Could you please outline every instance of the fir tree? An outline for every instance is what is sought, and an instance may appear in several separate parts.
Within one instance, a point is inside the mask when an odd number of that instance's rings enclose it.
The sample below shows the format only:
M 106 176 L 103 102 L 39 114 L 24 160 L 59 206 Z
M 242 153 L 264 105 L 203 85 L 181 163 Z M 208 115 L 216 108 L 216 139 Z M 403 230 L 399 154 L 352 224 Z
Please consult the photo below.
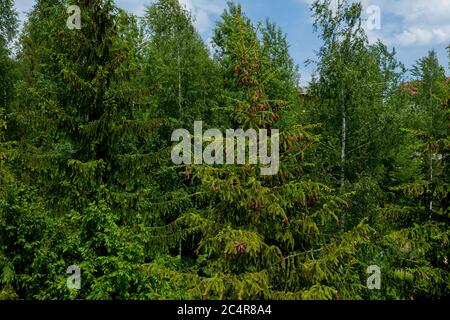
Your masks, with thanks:
M 8 163 L 8 159 L 14 149 L 13 143 L 5 141 L 5 133 L 8 128 L 8 124 L 6 116 L 11 104 L 14 91 L 13 88 L 13 83 L 16 76 L 14 72 L 15 65 L 10 56 L 9 46 L 16 34 L 17 22 L 17 14 L 14 10 L 12 0 L 0 1 L 0 102 L 0 207 L 4 206 L 9 194 L 15 195 L 17 191 L 17 187 L 14 175 L 11 168 L 11 163 Z M 0 212 L 0 279 L 0 300 L 17 298 L 17 294 L 13 286 L 15 278 L 12 268 L 12 263 L 14 256 L 8 254 L 5 250 L 8 236 L 5 233 L 7 227 L 11 230 L 10 221 L 4 214 L 3 209 Z
M 449 295 L 449 279 L 448 257 L 450 252 L 449 237 L 449 173 L 448 169 L 449 145 L 448 81 L 445 76 L 444 69 L 439 65 L 435 52 L 430 52 L 428 56 L 420 60 L 413 70 L 417 92 L 412 95 L 411 99 L 417 113 L 421 115 L 421 121 L 416 128 L 410 128 L 406 131 L 415 137 L 410 148 L 410 162 L 407 166 L 418 168 L 418 174 L 408 176 L 408 180 L 392 188 L 397 195 L 395 203 L 381 210 L 385 219 L 386 233 L 381 242 L 381 249 L 378 254 L 386 270 L 385 278 L 386 288 L 384 293 L 386 297 L 417 298 L 429 297 L 438 298 Z
M 70 296 L 66 286 L 65 268 L 76 263 L 83 271 L 84 286 L 81 291 L 71 293 L 78 297 L 100 299 L 139 297 L 145 288 L 148 296 L 152 294 L 151 288 L 144 286 L 146 277 L 139 267 L 148 259 L 155 258 L 146 238 L 146 226 L 156 224 L 160 218 L 156 213 L 148 214 L 160 198 L 157 174 L 162 156 L 154 151 L 154 132 L 160 124 L 149 116 L 146 94 L 133 90 L 132 85 L 137 73 L 135 56 L 137 29 L 135 20 L 106 0 L 79 2 L 82 14 L 82 30 L 69 30 L 66 26 L 66 3 L 61 1 L 39 1 L 32 12 L 22 40 L 23 47 L 20 56 L 26 71 L 20 86 L 21 99 L 11 116 L 15 128 L 10 135 L 19 141 L 19 150 L 13 159 L 22 164 L 21 179 L 36 189 L 36 202 L 43 208 L 38 211 L 50 218 L 48 233 L 36 233 L 36 243 L 41 243 L 41 247 L 28 256 L 26 274 L 31 275 L 33 287 L 27 286 L 26 297 L 42 298 Z M 65 226 L 60 229 L 52 229 L 51 226 Z M 47 280 L 37 281 L 45 275 Z
M 258 166 L 236 166 L 219 167 L 212 165 L 195 165 L 186 167 L 186 179 L 197 186 L 195 196 L 196 210 L 181 216 L 166 232 L 179 228 L 178 233 L 196 234 L 196 252 L 198 257 L 194 258 L 192 268 L 195 274 L 190 273 L 184 277 L 194 280 L 189 290 L 194 297 L 208 299 L 261 299 L 335 299 L 338 291 L 344 297 L 355 295 L 351 289 L 360 289 L 351 272 L 355 266 L 355 253 L 359 245 L 365 242 L 370 229 L 363 223 L 341 237 L 336 233 L 337 211 L 348 206 L 345 201 L 334 196 L 328 186 L 302 178 L 307 166 L 302 155 L 317 139 L 302 127 L 296 126 L 282 133 L 280 138 L 282 164 L 278 175 L 271 177 L 261 177 Z M 269 65 L 252 23 L 242 14 L 241 7 L 230 4 L 229 10 L 224 13 L 216 31 L 215 39 L 219 57 L 227 71 L 228 91 L 236 90 L 229 99 L 232 124 L 244 129 L 276 128 L 279 110 L 285 106 L 286 102 L 271 99 L 264 91 Z M 348 267 L 345 271 L 342 267 L 343 263 Z
M 269 63 L 276 73 L 266 86 L 267 94 L 275 100 L 279 99 L 293 101 L 297 100 L 299 82 L 300 78 L 298 65 L 295 64 L 294 59 L 290 56 L 288 43 L 286 34 L 283 33 L 282 29 L 268 19 L 267 18 L 261 31 L 262 35 L 262 50 L 265 55 L 267 55 Z

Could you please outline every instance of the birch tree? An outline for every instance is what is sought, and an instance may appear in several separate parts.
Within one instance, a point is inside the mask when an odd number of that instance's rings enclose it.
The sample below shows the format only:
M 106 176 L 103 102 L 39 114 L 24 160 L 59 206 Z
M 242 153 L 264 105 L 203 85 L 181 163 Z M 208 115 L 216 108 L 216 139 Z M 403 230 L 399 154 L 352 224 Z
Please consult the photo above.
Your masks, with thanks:
M 147 8 L 142 24 L 146 42 L 143 47 L 144 57 L 146 61 L 145 69 L 147 76 L 146 83 L 152 92 L 158 106 L 156 113 L 176 118 L 185 125 L 191 126 L 195 120 L 202 120 L 206 122 L 211 119 L 211 110 L 217 106 L 217 99 L 220 86 L 218 70 L 216 66 L 210 58 L 209 50 L 194 27 L 194 21 L 190 12 L 180 4 L 178 0 L 159 0 Z
M 314 28 L 318 32 L 323 44 L 318 53 L 318 59 L 315 63 L 317 67 L 309 92 L 313 102 L 308 108 L 311 121 L 319 122 L 321 128 L 318 132 L 323 136 L 318 152 L 317 163 L 319 172 L 326 172 L 330 178 L 329 182 L 339 188 L 341 194 L 355 190 L 355 183 L 361 181 L 360 190 L 356 195 L 362 197 L 356 204 L 373 203 L 373 196 L 379 193 L 379 172 L 382 172 L 389 145 L 385 142 L 390 139 L 385 133 L 394 131 L 388 128 L 391 122 L 385 120 L 392 117 L 393 112 L 389 104 L 389 98 L 398 85 L 399 75 L 402 71 L 401 65 L 396 60 L 393 53 L 389 52 L 383 44 L 379 42 L 370 46 L 363 28 L 362 16 L 362 8 L 360 4 L 342 0 L 337 1 L 323 0 L 314 2 L 312 10 L 315 19 Z M 341 218 L 342 231 L 346 229 L 351 220 L 342 213 Z M 353 210 L 359 214 L 369 208 L 360 207 Z

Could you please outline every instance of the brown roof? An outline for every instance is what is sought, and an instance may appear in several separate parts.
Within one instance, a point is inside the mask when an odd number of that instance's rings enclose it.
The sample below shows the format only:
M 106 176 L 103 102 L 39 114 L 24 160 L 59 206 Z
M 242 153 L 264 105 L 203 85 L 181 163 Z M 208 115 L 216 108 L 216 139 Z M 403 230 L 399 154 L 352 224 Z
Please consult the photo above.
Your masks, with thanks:
M 417 94 L 418 89 L 417 88 L 417 81 L 413 82 L 406 82 L 401 84 L 400 86 L 401 88 L 406 90 L 410 92 L 410 93 L 414 95 Z M 450 83 L 450 77 L 447 77 L 447 81 L 449 81 Z

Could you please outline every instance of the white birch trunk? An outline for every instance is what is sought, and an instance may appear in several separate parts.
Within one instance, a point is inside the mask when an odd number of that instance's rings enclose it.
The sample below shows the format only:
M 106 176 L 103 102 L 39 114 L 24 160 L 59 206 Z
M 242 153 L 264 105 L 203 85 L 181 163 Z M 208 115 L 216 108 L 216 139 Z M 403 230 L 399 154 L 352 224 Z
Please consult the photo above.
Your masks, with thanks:
M 181 69 L 180 71 L 181 66 L 180 49 L 178 45 L 177 50 L 177 58 L 178 82 L 178 104 L 180 117 L 182 114 L 182 93 L 181 74 Z
M 341 93 L 341 110 L 342 122 L 341 145 L 341 172 L 340 183 L 341 193 L 344 190 L 345 178 L 346 152 L 347 140 L 347 124 L 346 109 L 343 96 L 343 93 Z M 345 212 L 343 209 L 341 216 L 341 229 L 343 233 L 345 230 L 345 223 L 346 215 L 345 217 Z

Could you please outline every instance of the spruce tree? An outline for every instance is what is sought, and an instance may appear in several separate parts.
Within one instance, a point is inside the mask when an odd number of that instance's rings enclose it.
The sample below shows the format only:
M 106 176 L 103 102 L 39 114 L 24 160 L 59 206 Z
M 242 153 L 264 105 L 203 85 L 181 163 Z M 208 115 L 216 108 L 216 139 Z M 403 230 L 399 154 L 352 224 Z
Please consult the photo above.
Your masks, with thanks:
M 317 138 L 309 133 L 303 127 L 295 126 L 283 132 L 280 137 L 281 167 L 278 174 L 272 177 L 260 176 L 260 166 L 241 165 L 192 165 L 185 168 L 185 179 L 196 186 L 195 200 L 196 209 L 183 215 L 164 230 L 181 234 L 195 234 L 196 257 L 191 257 L 191 271 L 183 277 L 190 280 L 189 290 L 194 298 L 213 299 L 335 299 L 339 294 L 344 297 L 358 296 L 352 289 L 360 290 L 359 277 L 354 278 L 355 254 L 358 247 L 366 241 L 370 228 L 363 223 L 341 237 L 338 232 L 336 212 L 349 206 L 346 201 L 334 196 L 328 186 L 303 178 L 308 167 L 304 155 Z M 243 14 L 239 5 L 230 4 L 229 10 L 224 13 L 215 33 L 215 41 L 218 48 L 218 56 L 226 72 L 227 91 L 235 94 L 228 98 L 228 108 L 233 126 L 244 129 L 276 129 L 280 109 L 286 106 L 286 102 L 271 99 L 264 91 L 264 84 L 267 83 L 270 66 L 257 35 L 257 31 Z
M 300 78 L 298 65 L 295 64 L 294 59 L 290 56 L 289 49 L 289 45 L 287 39 L 287 35 L 283 33 L 282 29 L 273 22 L 268 19 L 267 18 L 261 31 L 262 37 L 262 48 L 263 54 L 267 55 L 269 63 L 275 71 L 275 73 L 272 78 L 266 86 L 267 94 L 275 100 L 277 99 L 295 101 L 299 92 L 299 82 Z
M 11 59 L 10 44 L 16 34 L 17 22 L 17 13 L 14 11 L 13 2 L 9 0 L 0 1 L 0 208 L 6 203 L 9 194 L 16 196 L 18 191 L 16 180 L 12 172 L 11 165 L 8 160 L 14 149 L 14 144 L 10 142 L 6 141 L 6 131 L 8 127 L 7 114 L 11 107 L 12 99 L 14 92 L 13 87 L 14 79 L 16 78 L 14 61 Z M 17 293 L 13 285 L 16 279 L 12 269 L 12 262 L 15 257 L 7 252 L 7 240 L 8 236 L 6 233 L 7 228 L 11 230 L 14 226 L 10 225 L 11 220 L 4 213 L 4 211 L 0 209 L 0 288 L 0 300 L 17 298 Z
M 19 86 L 21 98 L 9 116 L 13 119 L 14 130 L 9 133 L 10 138 L 18 141 L 19 148 L 13 159 L 22 166 L 18 173 L 23 181 L 35 190 L 35 206 L 40 205 L 39 212 L 47 218 L 46 228 L 35 234 L 33 240 L 37 247 L 20 263 L 26 266 L 27 279 L 19 283 L 28 290 L 20 293 L 19 297 L 36 298 L 62 298 L 73 297 L 95 299 L 154 297 L 161 288 L 152 286 L 151 282 L 140 266 L 156 257 L 155 249 L 150 243 L 146 227 L 156 225 L 167 211 L 167 207 L 159 210 L 157 204 L 162 201 L 158 175 L 165 150 L 154 149 L 157 142 L 154 133 L 162 122 L 150 117 L 147 92 L 134 90 L 133 84 L 139 82 L 137 47 L 138 31 L 136 21 L 108 0 L 84 1 L 78 2 L 82 16 L 82 30 L 69 30 L 66 25 L 66 5 L 72 2 L 43 0 L 38 1 L 30 15 L 22 40 L 22 48 L 19 57 L 24 67 L 24 77 Z M 80 291 L 69 292 L 66 287 L 66 269 L 72 265 L 78 265 L 82 271 L 83 286 Z M 35 224 L 39 225 L 39 215 L 35 215 Z M 21 266 L 14 266 L 18 274 Z
M 413 69 L 415 92 L 410 96 L 415 112 L 420 115 L 420 121 L 416 123 L 416 127 L 404 129 L 414 138 L 409 147 L 410 155 L 409 162 L 404 166 L 417 168 L 417 173 L 408 175 L 406 180 L 391 188 L 395 195 L 395 202 L 381 209 L 384 219 L 385 227 L 377 254 L 384 267 L 385 290 L 383 293 L 386 298 L 441 298 L 449 295 L 449 277 L 448 258 L 450 253 L 449 236 L 449 160 L 449 117 L 448 100 L 449 88 L 443 67 L 439 65 L 436 54 L 433 50 L 417 63 Z

